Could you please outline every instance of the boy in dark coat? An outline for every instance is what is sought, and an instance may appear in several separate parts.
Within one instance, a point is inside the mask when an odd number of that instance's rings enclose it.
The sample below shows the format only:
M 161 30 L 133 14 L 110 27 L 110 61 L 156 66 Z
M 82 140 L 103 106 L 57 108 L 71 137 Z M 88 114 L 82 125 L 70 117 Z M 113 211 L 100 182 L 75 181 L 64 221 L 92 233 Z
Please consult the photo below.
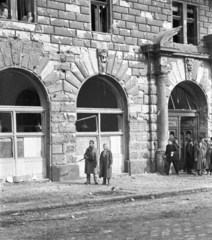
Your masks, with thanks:
M 110 185 L 110 179 L 112 176 L 112 168 L 113 158 L 112 153 L 108 148 L 106 144 L 103 145 L 104 150 L 101 152 L 100 159 L 100 169 L 99 178 L 103 177 L 103 185 L 106 185 L 106 178 L 108 181 L 108 185 Z
M 94 146 L 94 141 L 92 140 L 89 141 L 89 146 L 86 150 L 85 155 L 84 153 L 85 165 L 85 174 L 87 174 L 87 182 L 86 180 L 85 184 L 90 184 L 90 174 L 93 174 L 94 176 L 94 180 L 95 184 L 98 184 L 97 179 L 97 158 L 98 160 L 97 154 L 97 150 Z

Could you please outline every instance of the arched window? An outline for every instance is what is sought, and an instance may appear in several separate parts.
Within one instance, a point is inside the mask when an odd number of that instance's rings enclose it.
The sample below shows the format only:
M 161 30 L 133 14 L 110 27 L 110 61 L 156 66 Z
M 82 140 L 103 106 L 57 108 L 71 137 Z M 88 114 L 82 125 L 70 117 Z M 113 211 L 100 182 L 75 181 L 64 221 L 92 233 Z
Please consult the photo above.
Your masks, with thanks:
M 102 144 L 106 143 L 109 148 L 110 148 L 114 155 L 114 159 L 113 172 L 122 172 L 124 169 L 124 165 L 123 161 L 125 152 L 124 153 L 125 131 L 125 121 L 126 113 L 125 109 L 127 105 L 125 96 L 123 91 L 119 84 L 113 79 L 107 76 L 100 75 L 91 78 L 85 82 L 79 92 L 77 100 L 77 119 L 76 123 L 77 137 L 76 152 L 81 158 L 82 150 L 87 148 L 89 140 L 94 140 L 95 144 L 99 151 L 99 154 L 102 150 Z
M 194 110 L 198 110 L 199 108 L 196 100 L 192 94 L 184 88 L 180 87 L 181 86 L 176 86 L 173 90 L 170 97 L 168 107 L 170 109 L 181 109 Z
M 20 69 L 7 69 L 7 70 L 0 72 L 0 162 L 1 168 L 5 170 L 5 175 L 7 171 L 7 176 L 11 176 L 18 175 L 16 176 L 36 174 L 38 178 L 46 177 L 46 171 L 44 162 L 45 158 L 44 148 L 45 144 L 45 107 L 43 106 L 44 100 L 39 96 L 43 95 L 36 89 L 39 89 L 36 82 L 40 82 L 35 77 Z M 6 160 L 7 158 L 7 164 L 1 165 L 1 162 Z

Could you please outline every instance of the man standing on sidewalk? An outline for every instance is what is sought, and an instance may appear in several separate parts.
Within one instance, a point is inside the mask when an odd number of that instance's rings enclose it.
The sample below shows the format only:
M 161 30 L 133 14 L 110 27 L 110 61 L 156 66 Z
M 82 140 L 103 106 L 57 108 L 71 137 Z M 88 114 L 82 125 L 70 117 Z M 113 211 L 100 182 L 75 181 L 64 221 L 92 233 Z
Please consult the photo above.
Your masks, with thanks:
M 85 155 L 84 153 L 85 165 L 85 173 L 87 176 L 87 182 L 86 180 L 85 184 L 90 184 L 90 174 L 93 174 L 94 176 L 94 180 L 95 184 L 98 184 L 97 179 L 97 158 L 98 160 L 97 154 L 97 150 L 94 146 L 94 141 L 92 140 L 89 141 L 89 146 L 86 150 Z
M 173 145 L 173 140 L 171 139 L 168 140 L 168 145 L 166 146 L 166 150 L 165 154 L 166 158 L 165 164 L 166 162 L 165 169 L 166 175 L 169 175 L 170 168 L 171 162 L 173 163 L 175 170 L 176 174 L 179 175 L 178 168 L 178 149 L 176 145 L 174 143 Z

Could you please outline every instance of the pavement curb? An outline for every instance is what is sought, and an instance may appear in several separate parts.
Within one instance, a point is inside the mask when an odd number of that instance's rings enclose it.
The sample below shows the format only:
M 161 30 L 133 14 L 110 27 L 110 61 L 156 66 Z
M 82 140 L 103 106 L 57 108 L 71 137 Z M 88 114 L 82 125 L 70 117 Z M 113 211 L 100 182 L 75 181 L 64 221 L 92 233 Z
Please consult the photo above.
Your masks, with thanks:
M 74 207 L 83 205 L 87 205 L 105 203 L 114 202 L 125 201 L 129 200 L 130 202 L 132 199 L 136 200 L 140 200 L 153 199 L 162 198 L 186 194 L 192 194 L 196 193 L 212 191 L 212 187 L 205 187 L 207 188 L 185 189 L 187 190 L 172 191 L 160 193 L 142 194 L 132 194 L 121 196 L 110 197 L 99 199 L 90 199 L 76 202 L 59 204 L 51 204 L 44 206 L 27 208 L 19 211 L 15 210 L 1 211 L 1 215 L 6 215 L 15 214 L 13 213 L 21 214 L 29 212 L 33 212 L 47 210 L 60 208 L 69 207 Z

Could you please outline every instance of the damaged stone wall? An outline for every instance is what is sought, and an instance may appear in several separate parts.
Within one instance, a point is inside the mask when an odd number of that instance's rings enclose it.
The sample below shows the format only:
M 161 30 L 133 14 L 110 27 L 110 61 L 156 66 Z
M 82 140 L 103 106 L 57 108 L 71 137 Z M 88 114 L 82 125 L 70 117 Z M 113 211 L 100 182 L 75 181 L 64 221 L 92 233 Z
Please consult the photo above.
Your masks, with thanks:
M 17 44 L 12 47 L 13 53 L 21 51 L 21 56 L 15 59 L 13 65 L 17 65 L 37 75 L 44 85 L 50 100 L 51 160 L 51 164 L 57 166 L 75 163 L 75 141 L 76 101 L 78 92 L 83 81 L 94 75 L 99 73 L 97 62 L 96 49 L 103 49 L 108 50 L 107 74 L 117 79 L 125 91 L 128 99 L 129 129 L 129 149 L 128 154 L 129 160 L 133 162 L 131 169 L 131 173 L 141 173 L 145 171 L 154 171 L 155 151 L 157 147 L 157 93 L 155 76 L 149 71 L 149 64 L 147 59 L 141 51 L 140 46 L 152 42 L 154 38 L 159 32 L 171 28 L 172 17 L 171 0 L 136 0 L 130 1 L 112 0 L 112 21 L 110 33 L 91 32 L 90 0 L 37 0 L 37 18 L 34 24 L 8 20 L 0 20 L 0 36 L 2 42 L 9 39 L 10 43 L 16 39 Z M 212 29 L 209 1 L 195 0 L 199 8 L 200 19 L 200 39 L 211 33 Z M 39 53 L 27 47 L 28 45 L 39 46 Z M 25 64 L 15 62 L 26 58 L 30 60 Z M 11 56 L 16 58 L 17 54 Z

